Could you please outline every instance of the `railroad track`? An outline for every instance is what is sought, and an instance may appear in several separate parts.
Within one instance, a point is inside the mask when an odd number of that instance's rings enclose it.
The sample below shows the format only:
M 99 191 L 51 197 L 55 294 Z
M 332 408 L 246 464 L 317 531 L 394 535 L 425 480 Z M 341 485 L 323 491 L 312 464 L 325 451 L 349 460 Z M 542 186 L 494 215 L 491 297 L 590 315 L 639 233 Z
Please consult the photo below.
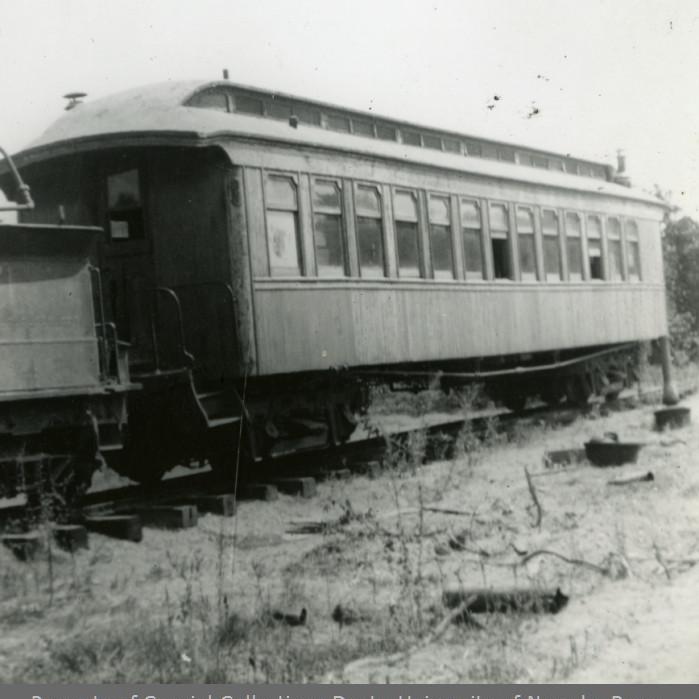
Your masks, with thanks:
M 427 424 L 422 423 L 387 433 L 369 433 L 356 440 L 322 450 L 304 451 L 274 457 L 256 465 L 254 479 L 248 476 L 237 483 L 216 477 L 210 470 L 164 479 L 157 484 L 157 492 L 138 484 L 86 493 L 79 510 L 59 532 L 72 547 L 74 532 L 82 546 L 84 527 L 122 538 L 140 541 L 142 524 L 178 528 L 195 525 L 199 510 L 232 517 L 239 499 L 274 499 L 281 492 L 311 497 L 316 493 L 316 480 L 349 477 L 353 474 L 380 470 L 388 449 L 400 450 L 401 446 L 409 446 L 410 438 L 417 433 L 423 433 L 426 462 L 452 457 L 456 438 L 469 422 L 473 434 L 479 435 L 493 429 L 506 434 L 516 426 L 533 422 L 544 422 L 552 425 L 568 424 L 580 416 L 595 410 L 620 411 L 659 401 L 663 395 L 661 386 L 641 391 L 628 391 L 613 401 L 598 400 L 583 407 L 537 405 L 516 413 L 505 410 L 488 411 Z M 19 548 L 34 547 L 34 538 L 26 530 L 24 504 L 0 507 L 0 528 L 7 529 L 8 522 L 14 524 Z M 687 385 L 680 390 L 681 397 L 693 393 L 697 387 Z

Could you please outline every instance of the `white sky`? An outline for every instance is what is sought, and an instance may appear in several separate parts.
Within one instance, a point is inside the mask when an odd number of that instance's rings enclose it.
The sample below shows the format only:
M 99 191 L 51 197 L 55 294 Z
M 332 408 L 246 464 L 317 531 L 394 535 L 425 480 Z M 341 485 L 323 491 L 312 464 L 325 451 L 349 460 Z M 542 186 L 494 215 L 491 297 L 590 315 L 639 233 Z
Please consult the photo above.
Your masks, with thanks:
M 633 181 L 650 189 L 657 182 L 688 214 L 699 217 L 699 3 L 694 0 L 402 0 L 53 0 L 0 0 L 0 144 L 12 152 L 26 145 L 62 113 L 64 92 L 86 91 L 91 99 L 148 82 L 194 78 L 219 79 L 225 66 L 233 81 L 287 92 L 409 120 L 614 162 L 616 148 L 625 148 Z M 533 119 L 525 116 L 534 102 L 540 111 Z M 497 93 L 501 98 L 491 111 L 487 107 Z

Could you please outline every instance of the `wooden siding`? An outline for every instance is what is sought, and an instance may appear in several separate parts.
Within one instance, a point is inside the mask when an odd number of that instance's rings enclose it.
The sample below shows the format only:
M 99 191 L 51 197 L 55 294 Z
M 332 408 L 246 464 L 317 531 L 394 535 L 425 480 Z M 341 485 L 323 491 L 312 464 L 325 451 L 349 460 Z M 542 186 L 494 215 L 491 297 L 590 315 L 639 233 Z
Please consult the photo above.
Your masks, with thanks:
M 654 338 L 667 333 L 660 234 L 662 207 L 619 198 L 430 170 L 407 163 L 399 168 L 378 160 L 271 148 L 253 148 L 247 144 L 227 144 L 226 149 L 235 164 L 244 164 L 248 222 L 247 233 L 253 253 L 256 356 L 256 372 L 263 375 L 349 366 L 465 358 L 533 352 Z M 586 214 L 598 214 L 605 224 L 607 216 L 631 217 L 638 223 L 642 282 L 581 281 L 577 282 L 463 281 L 463 257 L 460 239 L 454 250 L 457 282 L 442 282 L 430 278 L 408 282 L 397 278 L 393 217 L 393 193 L 397 187 L 418 191 L 421 265 L 431 277 L 427 213 L 427 193 L 449 195 L 452 208 L 452 235 L 461 233 L 456 205 L 459 197 L 476 199 L 481 206 L 485 268 L 492 277 L 493 268 L 488 201 L 508 204 L 513 273 L 517 280 L 519 272 L 516 205 L 528 206 L 534 211 L 537 267 L 541 279 L 543 262 L 541 208 L 553 209 L 558 216 L 562 252 L 566 211 L 579 213 L 583 225 L 582 250 L 586 256 Z M 342 177 L 348 214 L 350 183 L 377 183 L 382 195 L 388 278 L 382 280 L 301 278 L 297 279 L 271 279 L 267 270 L 265 216 L 262 188 L 265 169 L 300 177 L 299 210 L 310 207 L 310 195 L 305 180 L 309 176 Z M 300 233 L 307 252 L 313 233 L 308 216 L 299 216 Z M 345 226 L 350 247 L 354 244 L 353 218 L 348 216 Z M 350 270 L 354 273 L 353 252 L 350 248 Z M 306 268 L 314 270 L 313 259 Z
M 269 281 L 255 283 L 258 347 L 258 372 L 268 374 L 312 370 L 344 365 L 355 366 L 401 362 L 453 359 L 559 349 L 654 338 L 666 333 L 664 289 L 644 284 L 528 285 L 507 283 L 468 285 L 462 283 L 430 284 L 395 282 L 360 283 L 311 281 L 304 283 Z

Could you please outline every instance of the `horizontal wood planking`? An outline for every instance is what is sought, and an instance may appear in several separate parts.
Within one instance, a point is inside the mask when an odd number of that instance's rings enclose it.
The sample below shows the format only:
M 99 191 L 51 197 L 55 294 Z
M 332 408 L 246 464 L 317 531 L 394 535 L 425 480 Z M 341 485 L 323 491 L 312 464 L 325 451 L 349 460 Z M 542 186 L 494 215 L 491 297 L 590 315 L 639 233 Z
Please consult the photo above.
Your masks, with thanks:
M 549 350 L 654 338 L 666 333 L 664 290 L 660 287 L 642 284 L 532 285 L 506 283 L 475 285 L 437 283 L 432 286 L 389 282 L 366 284 L 316 282 L 302 283 L 272 281 L 256 283 L 258 351 L 258 372 L 268 374 L 321 369 L 339 365 L 359 366 L 370 364 L 451 359 Z
M 660 230 L 662 207 L 615 197 L 432 170 L 407 163 L 399 168 L 380 160 L 270 147 L 251 148 L 245 144 L 226 145 L 233 162 L 257 166 L 245 167 L 250 248 L 257 249 L 254 287 L 258 373 L 263 374 L 321 369 L 340 364 L 356 365 L 461 358 L 574 347 L 656 337 L 666 333 Z M 638 224 L 643 283 L 622 282 L 544 283 L 410 281 L 397 279 L 394 245 L 387 245 L 389 279 L 379 280 L 345 279 L 334 282 L 309 278 L 292 280 L 270 279 L 266 267 L 266 246 L 262 186 L 264 168 L 306 179 L 306 173 L 347 178 L 357 182 L 379 183 L 384 204 L 384 231 L 392 244 L 391 194 L 395 186 L 452 195 L 452 207 L 458 196 L 477 198 L 485 211 L 487 200 L 510 203 L 511 226 L 514 230 L 514 203 L 554 209 L 563 223 L 567 210 L 579 213 L 585 228 L 587 213 L 632 217 Z M 313 235 L 309 218 L 300 215 L 300 232 L 307 246 Z M 492 266 L 485 215 L 483 238 L 488 266 Z M 538 264 L 541 268 L 541 230 L 537 216 Z M 463 276 L 461 254 L 457 254 L 457 274 Z M 458 220 L 454 211 L 452 231 L 458 234 Z M 304 186 L 299 192 L 301 198 L 311 196 Z M 517 251 L 516 236 L 512 236 L 513 253 Z M 588 249 L 583 234 L 583 254 Z

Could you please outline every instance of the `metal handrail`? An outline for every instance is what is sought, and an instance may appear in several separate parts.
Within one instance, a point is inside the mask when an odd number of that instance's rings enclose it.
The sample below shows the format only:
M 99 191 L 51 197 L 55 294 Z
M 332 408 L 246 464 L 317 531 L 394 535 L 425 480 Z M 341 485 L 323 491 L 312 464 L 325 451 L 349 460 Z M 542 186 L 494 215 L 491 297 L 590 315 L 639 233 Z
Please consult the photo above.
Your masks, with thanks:
M 182 311 L 180 299 L 172 288 L 166 287 L 154 287 L 151 305 L 151 332 L 154 360 L 154 369 L 156 373 L 160 371 L 160 357 L 158 343 L 156 324 L 157 310 L 158 294 L 162 294 L 165 298 L 173 302 L 177 316 L 177 325 L 179 333 L 179 349 L 185 366 L 193 367 L 194 361 L 194 357 L 186 348 L 186 344 Z
M 24 201 L 18 204 L 16 203 L 10 206 L 0 206 L 0 212 L 5 211 L 20 211 L 33 209 L 35 205 L 31 195 L 29 186 L 24 183 L 13 161 L 7 152 L 0 146 L 0 153 L 6 161 L 16 183 L 18 190 Z
M 108 368 L 104 374 L 105 378 L 115 379 L 119 383 L 121 382 L 119 374 L 118 338 L 116 326 L 115 322 L 105 322 L 101 323 L 96 323 L 96 327 L 99 328 L 103 336 L 106 349 L 105 354 L 105 366 Z M 112 366 L 112 359 L 115 369 L 113 373 L 109 374 L 109 367 Z M 107 336 L 109 334 L 112 342 Z
M 224 295 L 228 303 L 230 309 L 231 321 L 230 326 L 233 332 L 234 354 L 235 359 L 237 360 L 240 348 L 237 321 L 238 314 L 237 299 L 233 288 L 225 282 L 219 281 L 206 281 L 202 282 L 195 282 L 187 284 L 173 285 L 172 289 L 177 290 L 181 290 L 210 287 L 221 289 L 225 292 Z
M 100 329 L 98 337 L 98 345 L 100 357 L 101 371 L 101 379 L 104 380 L 109 376 L 109 358 L 106 334 L 106 322 L 103 293 L 102 276 L 99 268 L 89 263 L 88 267 L 89 273 L 94 276 L 96 280 L 97 300 L 97 310 L 99 314 L 98 321 L 95 325 Z

